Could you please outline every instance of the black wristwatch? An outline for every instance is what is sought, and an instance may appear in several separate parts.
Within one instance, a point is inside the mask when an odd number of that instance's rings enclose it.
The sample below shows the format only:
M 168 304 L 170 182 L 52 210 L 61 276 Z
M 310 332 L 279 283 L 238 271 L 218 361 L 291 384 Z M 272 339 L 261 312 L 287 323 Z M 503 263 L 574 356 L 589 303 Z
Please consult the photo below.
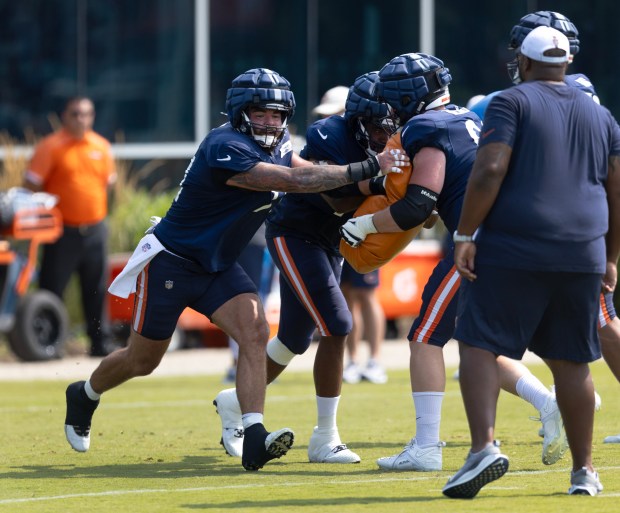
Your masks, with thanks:
M 473 242 L 474 240 L 473 235 L 467 235 L 459 234 L 456 230 L 453 234 L 453 240 L 455 243 L 466 242 Z

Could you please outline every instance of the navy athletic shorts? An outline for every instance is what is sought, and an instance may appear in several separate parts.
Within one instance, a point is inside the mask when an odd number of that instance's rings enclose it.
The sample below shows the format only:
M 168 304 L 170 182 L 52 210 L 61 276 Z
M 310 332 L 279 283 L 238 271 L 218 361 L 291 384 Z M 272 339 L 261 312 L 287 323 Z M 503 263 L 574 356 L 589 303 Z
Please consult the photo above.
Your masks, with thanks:
M 345 336 L 352 330 L 352 317 L 339 285 L 342 257 L 330 254 L 318 246 L 298 238 L 279 236 L 266 241 L 273 260 L 280 272 L 280 293 L 281 301 L 278 337 L 287 348 L 296 354 L 302 354 L 309 348 L 315 329 L 322 336 Z
M 422 295 L 422 305 L 418 317 L 414 320 L 408 336 L 409 341 L 442 347 L 454 336 L 455 323 L 461 278 L 454 265 L 454 252 L 452 248 L 449 252 L 435 267 L 424 288 Z
M 229 300 L 242 293 L 257 293 L 256 286 L 238 263 L 223 271 L 214 273 L 206 273 L 201 266 L 194 262 L 172 254 L 166 251 L 162 251 L 154 257 L 139 276 L 135 299 L 132 326 L 135 331 L 145 337 L 157 340 L 163 340 L 169 338 L 175 330 L 178 319 L 185 308 L 189 307 L 209 317 L 221 306 Z
M 455 338 L 463 343 L 515 359 L 521 359 L 527 348 L 542 358 L 574 361 L 584 363 L 593 361 L 601 357 L 597 328 L 601 279 L 601 274 L 532 271 L 503 268 L 485 265 L 476 269 L 477 279 L 473 282 L 462 280 L 458 309 Z

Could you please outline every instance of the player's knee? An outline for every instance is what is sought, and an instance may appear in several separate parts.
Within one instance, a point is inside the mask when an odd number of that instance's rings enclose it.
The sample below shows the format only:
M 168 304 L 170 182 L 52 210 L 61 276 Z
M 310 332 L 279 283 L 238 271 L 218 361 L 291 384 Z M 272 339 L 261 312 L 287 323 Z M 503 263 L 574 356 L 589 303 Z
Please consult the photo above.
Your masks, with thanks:
M 353 324 L 352 316 L 349 310 L 341 310 L 329 320 L 326 326 L 330 336 L 347 336 L 351 332 Z
M 247 348 L 254 347 L 258 348 L 262 351 L 264 351 L 269 338 L 270 329 L 268 323 L 263 320 L 257 319 L 242 329 L 240 336 L 236 339 L 240 346 L 243 346 Z
M 149 355 L 145 355 L 138 358 L 133 358 L 132 361 L 133 374 L 136 376 L 146 376 L 151 374 L 158 366 L 162 358 L 156 358 Z

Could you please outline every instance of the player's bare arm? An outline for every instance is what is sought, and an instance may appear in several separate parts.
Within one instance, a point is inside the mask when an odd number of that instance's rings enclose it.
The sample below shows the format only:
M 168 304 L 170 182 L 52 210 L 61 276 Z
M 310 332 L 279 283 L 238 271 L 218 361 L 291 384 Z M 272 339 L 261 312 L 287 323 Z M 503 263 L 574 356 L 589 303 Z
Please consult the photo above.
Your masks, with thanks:
M 390 172 L 402 172 L 400 168 L 410 163 L 408 156 L 397 150 L 387 150 L 363 162 L 344 166 L 338 166 L 322 164 L 291 168 L 261 162 L 245 173 L 238 173 L 227 180 L 228 185 L 255 190 L 274 190 L 286 192 L 303 192 L 307 193 L 318 192 L 332 189 L 381 174 L 386 174 Z

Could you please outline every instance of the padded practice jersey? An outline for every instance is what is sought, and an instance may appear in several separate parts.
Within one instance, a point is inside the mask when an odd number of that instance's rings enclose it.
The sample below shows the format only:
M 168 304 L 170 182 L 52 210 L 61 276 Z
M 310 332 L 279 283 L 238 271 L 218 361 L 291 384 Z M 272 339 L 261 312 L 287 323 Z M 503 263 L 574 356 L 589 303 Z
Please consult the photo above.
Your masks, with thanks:
M 336 213 L 322 197 L 320 193 L 288 193 L 274 207 L 269 215 L 266 234 L 267 238 L 287 236 L 303 239 L 318 245 L 332 254 L 339 254 L 338 249 L 340 238 L 338 229 L 352 216 L 353 212 L 345 214 Z M 300 155 L 306 159 L 330 161 L 335 164 L 342 165 L 361 161 L 367 158 L 365 151 L 355 139 L 343 117 L 335 115 L 315 122 L 309 127 L 306 135 L 307 143 Z M 360 195 L 359 188 L 355 183 L 322 193 L 336 197 Z
M 532 270 L 603 273 L 605 269 L 605 237 L 608 227 L 608 209 L 605 186 L 608 169 L 608 156 L 620 154 L 620 129 L 608 110 L 598 105 L 576 88 L 533 80 L 511 88 L 495 96 L 486 110 L 484 130 L 479 144 L 502 143 L 512 147 L 512 155 L 508 170 L 494 205 L 484 222 L 477 240 L 478 248 L 477 260 L 482 263 Z
M 450 105 L 444 110 L 433 110 L 425 112 L 410 119 L 402 130 L 401 137 L 402 146 L 413 162 L 415 154 L 424 147 L 433 147 L 442 151 L 446 157 L 446 164 L 444 185 L 437 201 L 436 208 L 440 216 L 450 233 L 455 231 L 459 220 L 465 188 L 476 154 L 481 127 L 481 122 L 478 116 L 465 108 Z M 412 174 L 415 178 L 415 167 Z
M 154 233 L 166 248 L 179 255 L 197 261 L 208 273 L 224 270 L 235 262 L 254 234 L 264 221 L 271 207 L 273 194 L 268 191 L 255 191 L 226 185 L 225 181 L 236 173 L 246 172 L 261 162 L 265 162 L 290 167 L 293 153 L 288 130 L 272 154 L 266 151 L 249 136 L 241 134 L 227 123 L 212 130 L 202 142 L 187 168 L 178 193 L 166 215 L 156 227 Z
M 593 85 L 587 76 L 580 73 L 565 76 L 565 82 L 570 86 L 580 90 L 599 103 L 597 94 Z M 478 102 L 473 105 L 470 110 L 478 115 L 483 120 L 486 109 L 493 98 L 502 91 L 496 91 L 487 95 Z

